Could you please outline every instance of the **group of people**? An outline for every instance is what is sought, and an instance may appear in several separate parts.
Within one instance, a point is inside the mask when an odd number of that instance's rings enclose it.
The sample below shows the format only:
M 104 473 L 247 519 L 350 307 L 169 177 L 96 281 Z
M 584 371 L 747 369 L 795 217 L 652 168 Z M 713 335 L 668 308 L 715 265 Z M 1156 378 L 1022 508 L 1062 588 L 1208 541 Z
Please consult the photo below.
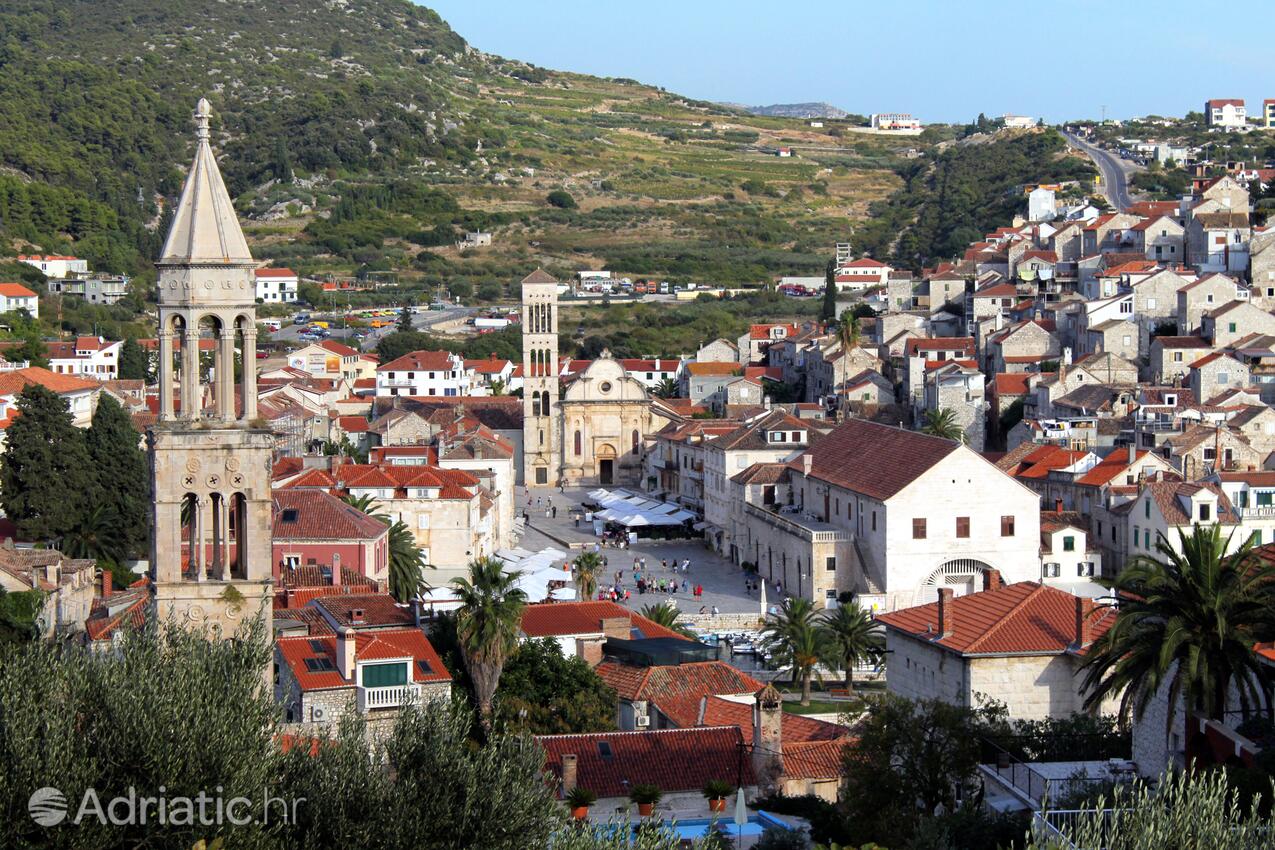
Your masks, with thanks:
M 689 590 L 695 598 L 701 597 L 703 593 L 702 585 L 696 584 L 692 586 L 686 579 L 680 581 L 676 578 L 654 577 L 638 572 L 634 576 L 636 586 L 640 595 L 650 592 L 675 594 Z

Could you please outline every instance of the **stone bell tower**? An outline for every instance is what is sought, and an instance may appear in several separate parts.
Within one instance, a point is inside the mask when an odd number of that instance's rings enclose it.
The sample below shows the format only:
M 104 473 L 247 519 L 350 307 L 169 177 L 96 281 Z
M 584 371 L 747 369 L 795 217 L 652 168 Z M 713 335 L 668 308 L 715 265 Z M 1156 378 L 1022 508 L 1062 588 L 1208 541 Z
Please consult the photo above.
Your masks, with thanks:
M 558 282 L 543 270 L 537 269 L 521 281 L 522 311 L 522 339 L 524 372 L 523 395 L 524 419 L 523 438 L 524 486 L 557 486 L 561 470 L 560 444 L 558 439 L 559 381 L 558 338 Z
M 158 328 L 159 420 L 147 433 L 154 491 L 152 564 L 156 613 L 162 623 L 169 621 L 229 637 L 260 612 L 266 619 L 266 637 L 270 640 L 272 529 L 271 465 L 274 441 L 270 430 L 256 420 L 256 378 L 255 267 L 209 143 L 210 103 L 200 98 L 194 114 L 198 147 L 158 263 Z M 237 347 L 243 376 L 237 389 L 235 378 Z M 201 368 L 210 375 L 210 386 L 201 385 Z

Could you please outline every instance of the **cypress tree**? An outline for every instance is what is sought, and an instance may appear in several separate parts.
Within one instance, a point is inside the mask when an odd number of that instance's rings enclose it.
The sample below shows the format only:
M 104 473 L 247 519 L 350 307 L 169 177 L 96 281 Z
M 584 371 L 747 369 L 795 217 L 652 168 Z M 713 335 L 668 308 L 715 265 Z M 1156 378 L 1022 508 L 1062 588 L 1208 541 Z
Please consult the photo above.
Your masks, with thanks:
M 830 260 L 827 266 L 825 277 L 825 287 L 820 315 L 823 320 L 832 321 L 837 318 L 836 309 L 837 294 L 835 261 Z
M 126 380 L 149 380 L 149 358 L 134 337 L 128 337 L 121 348 L 118 361 L 119 377 Z
M 151 487 L 148 461 L 139 444 L 140 436 L 127 413 L 113 397 L 102 394 L 85 439 L 96 482 L 96 503 L 113 511 L 119 522 L 119 531 L 129 553 L 140 557 L 146 550 L 150 534 L 149 513 L 151 498 Z
M 67 402 L 45 387 L 33 383 L 23 389 L 17 400 L 18 417 L 8 427 L 6 448 L 0 459 L 0 504 L 24 539 L 46 541 L 59 538 L 77 527 L 96 494 L 96 489 L 84 431 L 74 425 Z

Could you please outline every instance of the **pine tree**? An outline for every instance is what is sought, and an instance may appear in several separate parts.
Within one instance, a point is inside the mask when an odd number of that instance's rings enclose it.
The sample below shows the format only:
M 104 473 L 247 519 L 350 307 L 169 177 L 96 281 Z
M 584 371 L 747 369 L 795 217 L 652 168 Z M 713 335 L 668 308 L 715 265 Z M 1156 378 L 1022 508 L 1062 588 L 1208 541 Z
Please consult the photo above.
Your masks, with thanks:
M 117 517 L 120 535 L 129 554 L 140 557 L 145 551 L 150 538 L 149 511 L 151 499 L 150 475 L 147 460 L 139 445 L 140 438 L 127 413 L 112 396 L 102 394 L 86 437 L 87 447 L 97 486 L 96 504 L 107 507 Z
M 820 314 L 821 318 L 826 321 L 835 320 L 837 316 L 836 309 L 837 294 L 835 261 L 830 260 L 827 266 L 825 277 L 825 287 Z
M 77 527 L 87 506 L 95 495 L 94 479 L 84 431 L 74 426 L 67 402 L 47 388 L 32 383 L 21 391 L 17 403 L 18 417 L 9 425 L 5 450 L 0 459 L 0 505 L 25 540 L 47 541 L 59 538 Z
M 410 301 L 404 303 L 397 321 L 397 328 L 398 332 L 410 332 L 413 330 L 411 305 Z
M 149 357 L 134 337 L 129 337 L 123 344 L 119 353 L 118 368 L 120 378 L 126 380 L 140 380 L 149 381 Z

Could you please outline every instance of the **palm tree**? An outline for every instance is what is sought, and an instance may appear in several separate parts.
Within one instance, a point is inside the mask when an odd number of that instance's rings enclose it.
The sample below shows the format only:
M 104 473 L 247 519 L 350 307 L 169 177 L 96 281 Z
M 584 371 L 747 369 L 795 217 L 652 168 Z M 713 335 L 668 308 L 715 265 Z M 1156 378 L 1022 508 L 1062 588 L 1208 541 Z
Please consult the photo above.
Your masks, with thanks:
M 382 511 L 382 507 L 370 493 L 357 496 L 347 494 L 341 498 L 349 506 L 389 526 L 389 536 L 388 569 L 390 594 L 399 602 L 404 604 L 416 598 L 430 587 L 421 574 L 425 568 L 432 568 L 431 564 L 426 563 L 409 527 L 401 521 L 395 521 Z
M 924 433 L 945 439 L 964 442 L 964 431 L 956 420 L 954 411 L 949 408 L 942 408 L 937 410 L 928 410 L 925 414 L 925 423 L 920 431 Z
M 801 704 L 808 707 L 811 697 L 811 683 L 816 666 L 821 662 L 829 659 L 830 654 L 825 632 L 820 625 L 818 615 L 811 601 L 803 598 L 791 597 L 785 600 L 778 614 L 770 616 L 763 631 L 763 642 L 774 658 L 783 668 L 790 669 L 793 684 L 800 680 L 802 688 Z
M 1096 707 L 1109 698 L 1120 694 L 1122 719 L 1141 718 L 1150 700 L 1166 686 L 1171 707 L 1183 698 L 1188 708 L 1216 720 L 1223 719 L 1229 690 L 1237 691 L 1242 712 L 1261 705 L 1261 690 L 1270 677 L 1253 652 L 1254 644 L 1275 638 L 1275 569 L 1252 554 L 1250 542 L 1228 555 L 1229 536 L 1223 539 L 1219 526 L 1195 527 L 1190 534 L 1179 531 L 1179 553 L 1162 534 L 1157 541 L 1158 556 L 1136 556 L 1115 580 L 1099 580 L 1119 595 L 1118 614 L 1113 625 L 1093 643 L 1082 667 L 1087 708 Z
M 371 494 L 366 493 L 359 496 L 348 494 L 341 497 L 344 502 L 359 511 L 386 522 L 388 520 L 382 512 L 383 508 Z
M 489 385 L 489 391 L 492 396 L 502 396 L 507 394 L 507 386 L 505 380 L 501 378 L 493 378 Z
M 584 552 L 576 558 L 574 567 L 576 584 L 579 590 L 581 599 L 586 600 L 592 599 L 597 590 L 599 572 L 602 568 L 602 557 L 594 552 Z
M 861 334 L 861 319 L 851 311 L 847 310 L 842 313 L 837 326 L 837 333 L 838 339 L 844 351 L 858 347 Z
M 388 558 L 389 592 L 398 603 L 407 603 L 418 598 L 420 594 L 430 589 L 422 574 L 424 569 L 433 566 L 425 562 L 422 551 L 416 544 L 412 532 L 403 521 L 396 521 L 390 526 L 388 540 Z
M 678 383 L 674 378 L 666 376 L 657 383 L 653 391 L 655 396 L 665 399 L 678 397 L 679 387 Z
M 694 639 L 698 636 L 685 625 L 678 622 L 679 612 L 677 608 L 666 603 L 657 604 L 644 606 L 640 612 L 642 616 L 658 625 L 676 632 L 688 638 Z
M 82 519 L 78 527 L 63 537 L 60 544 L 61 551 L 69 558 L 89 559 L 114 563 L 122 563 L 127 553 L 127 547 L 116 512 L 106 505 L 96 505 Z
M 485 732 L 491 732 L 493 699 L 505 661 L 516 648 L 523 610 L 527 602 L 526 594 L 516 586 L 520 572 L 505 572 L 501 560 L 485 556 L 469 563 L 470 578 L 453 578 L 452 585 L 461 603 L 456 615 L 457 636 L 466 667 L 474 688 L 481 723 Z
M 845 672 L 845 687 L 848 694 L 853 692 L 852 669 L 862 661 L 877 662 L 883 656 L 885 648 L 883 637 L 870 612 L 863 608 L 855 600 L 840 605 L 826 616 L 823 624 L 824 638 L 830 650 L 843 660 Z

